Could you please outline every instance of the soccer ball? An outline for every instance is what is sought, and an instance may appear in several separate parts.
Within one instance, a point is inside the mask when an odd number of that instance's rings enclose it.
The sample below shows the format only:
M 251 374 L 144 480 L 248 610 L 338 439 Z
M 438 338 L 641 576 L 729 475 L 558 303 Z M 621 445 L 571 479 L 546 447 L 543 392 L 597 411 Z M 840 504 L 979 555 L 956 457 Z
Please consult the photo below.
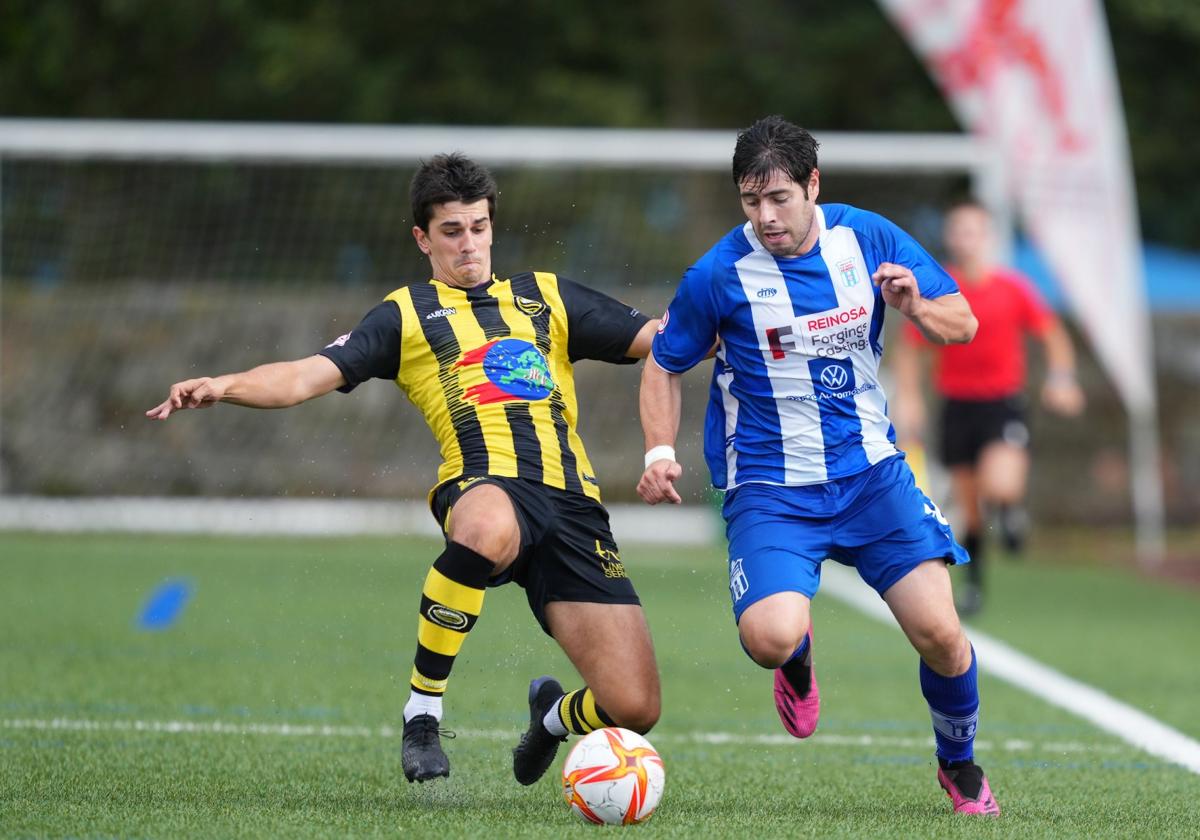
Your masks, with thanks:
M 641 823 L 649 818 L 661 799 L 665 782 L 665 772 L 662 760 L 652 745 L 642 736 L 629 730 L 615 727 L 596 730 L 582 738 L 570 751 L 563 766 L 563 796 L 575 814 L 589 823 L 618 825 Z

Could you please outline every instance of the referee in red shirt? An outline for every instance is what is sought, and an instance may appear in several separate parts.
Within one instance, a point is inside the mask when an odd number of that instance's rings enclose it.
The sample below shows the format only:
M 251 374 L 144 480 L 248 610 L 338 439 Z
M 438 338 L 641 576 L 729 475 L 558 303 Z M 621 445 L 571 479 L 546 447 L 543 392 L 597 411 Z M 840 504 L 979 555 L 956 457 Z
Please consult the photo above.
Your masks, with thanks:
M 1084 396 L 1076 381 L 1074 352 L 1068 334 L 1025 276 L 994 264 L 994 240 L 990 215 L 982 205 L 969 201 L 955 205 L 946 215 L 943 240 L 951 263 L 948 268 L 979 321 L 978 332 L 971 343 L 940 346 L 931 345 L 909 324 L 894 359 L 898 399 L 895 421 L 902 450 L 922 443 L 927 420 L 921 386 L 922 356 L 933 355 L 934 389 L 942 399 L 940 460 L 950 471 L 955 504 L 965 525 L 963 544 L 973 558 L 957 604 L 962 615 L 980 611 L 982 600 L 985 514 L 997 516 L 1005 546 L 1013 554 L 1022 548 L 1028 518 L 1023 506 L 1029 462 L 1024 397 L 1026 378 L 1024 336 L 1036 336 L 1045 351 L 1047 373 L 1040 395 L 1045 408 L 1065 416 L 1079 415 L 1084 406 Z

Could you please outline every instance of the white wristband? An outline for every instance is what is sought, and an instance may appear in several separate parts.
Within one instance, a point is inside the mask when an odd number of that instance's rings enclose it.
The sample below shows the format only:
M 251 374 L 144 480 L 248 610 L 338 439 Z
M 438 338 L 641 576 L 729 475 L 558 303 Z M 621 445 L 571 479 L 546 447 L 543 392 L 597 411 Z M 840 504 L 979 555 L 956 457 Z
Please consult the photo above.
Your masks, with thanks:
M 651 464 L 659 460 L 669 460 L 673 462 L 676 460 L 676 454 L 674 448 L 668 445 L 658 445 L 650 449 L 645 455 L 645 468 L 649 468 Z

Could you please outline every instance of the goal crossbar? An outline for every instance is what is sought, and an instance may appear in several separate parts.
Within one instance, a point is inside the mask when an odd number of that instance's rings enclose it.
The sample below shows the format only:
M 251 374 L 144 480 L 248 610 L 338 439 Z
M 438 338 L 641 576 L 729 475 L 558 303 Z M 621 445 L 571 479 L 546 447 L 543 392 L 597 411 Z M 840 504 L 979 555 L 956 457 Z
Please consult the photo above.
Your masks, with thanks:
M 715 170 L 728 169 L 736 132 L 727 130 L 615 129 L 607 128 L 343 125 L 99 120 L 0 119 L 0 158 L 143 159 L 209 161 L 241 160 L 258 163 L 316 161 L 347 164 L 410 163 L 447 150 L 459 150 L 493 166 L 516 165 L 539 167 L 591 166 Z M 997 157 L 989 145 L 967 134 L 917 133 L 814 132 L 821 142 L 821 168 L 848 171 L 966 172 L 978 175 L 996 167 Z

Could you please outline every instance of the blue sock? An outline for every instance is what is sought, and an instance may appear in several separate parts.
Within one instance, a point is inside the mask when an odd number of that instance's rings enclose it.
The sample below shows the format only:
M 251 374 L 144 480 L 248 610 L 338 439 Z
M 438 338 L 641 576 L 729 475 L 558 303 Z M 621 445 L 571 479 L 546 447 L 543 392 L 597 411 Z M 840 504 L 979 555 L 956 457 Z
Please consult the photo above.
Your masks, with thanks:
M 920 680 L 922 692 L 930 708 L 938 757 L 950 762 L 973 759 L 973 747 L 978 719 L 979 701 L 976 658 L 973 646 L 971 664 L 965 673 L 955 677 L 945 677 L 938 674 L 926 665 L 924 661 L 920 661 Z
M 809 641 L 810 637 L 807 633 L 804 638 L 791 656 L 788 661 L 789 663 L 797 659 L 802 658 L 809 648 Z

